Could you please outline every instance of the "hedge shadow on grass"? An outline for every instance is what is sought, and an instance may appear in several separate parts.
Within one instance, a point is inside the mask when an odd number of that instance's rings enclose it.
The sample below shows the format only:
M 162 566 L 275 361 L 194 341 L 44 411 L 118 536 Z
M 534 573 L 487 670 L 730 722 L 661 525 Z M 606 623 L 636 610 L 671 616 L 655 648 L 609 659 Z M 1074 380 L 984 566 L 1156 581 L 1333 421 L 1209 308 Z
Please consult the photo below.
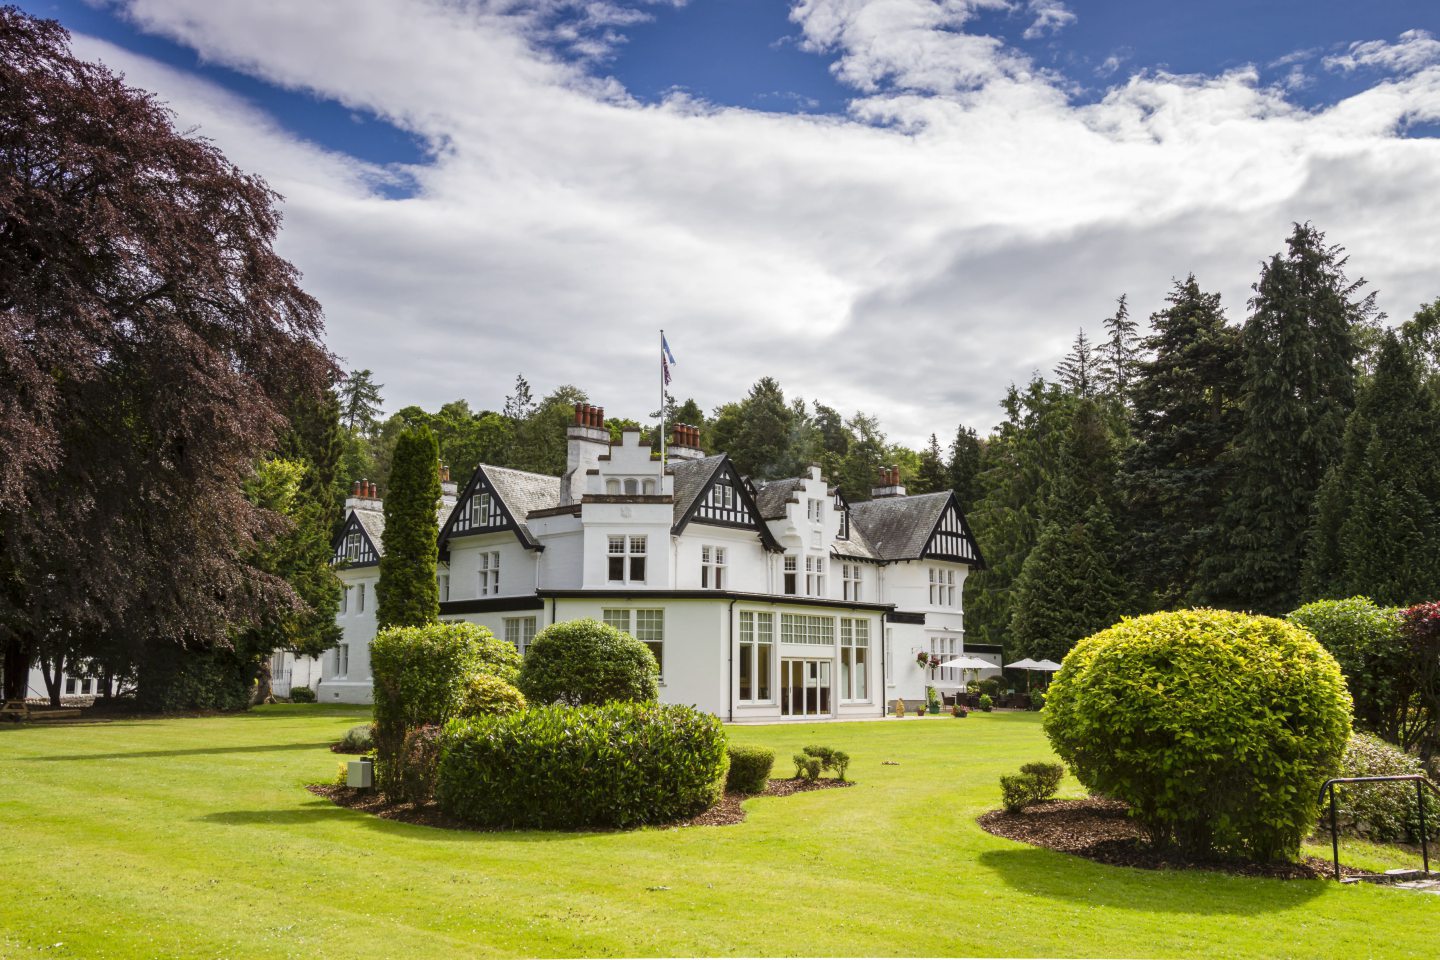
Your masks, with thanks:
M 1233 916 L 1253 916 L 1292 910 L 1327 892 L 1327 880 L 1284 880 L 1233 876 L 1207 871 L 1148 870 L 1100 864 L 1062 853 L 1032 848 L 984 851 L 978 858 L 979 865 L 992 870 L 1012 889 L 1032 896 L 1149 914 L 1187 914 Z M 1196 896 L 1197 889 L 1185 880 L 1205 882 L 1205 897 Z
M 301 807 L 285 809 L 220 811 L 194 818 L 199 822 L 238 825 L 307 826 L 323 821 L 339 819 L 351 811 L 323 802 L 305 804 Z
M 328 749 L 333 740 L 324 740 L 316 742 L 198 748 L 189 749 L 59 755 L 16 758 L 21 762 L 49 762 L 115 760 L 176 757 L 280 752 L 285 751 Z

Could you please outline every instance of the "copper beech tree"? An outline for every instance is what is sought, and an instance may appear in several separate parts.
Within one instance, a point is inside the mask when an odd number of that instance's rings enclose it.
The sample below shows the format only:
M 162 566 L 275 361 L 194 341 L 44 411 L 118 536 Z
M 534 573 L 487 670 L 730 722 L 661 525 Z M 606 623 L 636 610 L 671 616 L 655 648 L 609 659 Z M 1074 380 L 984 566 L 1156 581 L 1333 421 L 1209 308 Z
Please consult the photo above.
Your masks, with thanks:
M 280 222 L 276 195 L 260 178 L 241 172 L 205 139 L 176 131 L 171 111 L 103 66 L 75 59 L 63 27 L 0 7 L 0 635 L 5 643 L 5 695 L 23 694 L 28 662 L 41 655 L 57 667 L 63 656 L 131 666 L 174 649 L 213 650 L 265 610 L 299 602 L 287 583 L 246 563 L 284 520 L 244 496 L 243 484 L 286 424 L 282 413 L 300 397 L 319 397 L 335 373 L 322 342 L 321 307 L 300 288 L 297 270 L 272 248 Z

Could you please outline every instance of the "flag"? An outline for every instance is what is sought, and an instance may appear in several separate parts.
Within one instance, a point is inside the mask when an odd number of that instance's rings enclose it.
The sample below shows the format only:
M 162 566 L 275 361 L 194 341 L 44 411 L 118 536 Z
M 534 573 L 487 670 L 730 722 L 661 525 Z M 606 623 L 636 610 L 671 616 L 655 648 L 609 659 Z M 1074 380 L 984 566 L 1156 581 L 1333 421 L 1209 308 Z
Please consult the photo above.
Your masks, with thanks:
M 671 352 L 662 330 L 662 355 L 661 353 L 663 382 L 667 386 L 672 382 L 672 376 L 670 370 L 670 365 L 677 363 Z

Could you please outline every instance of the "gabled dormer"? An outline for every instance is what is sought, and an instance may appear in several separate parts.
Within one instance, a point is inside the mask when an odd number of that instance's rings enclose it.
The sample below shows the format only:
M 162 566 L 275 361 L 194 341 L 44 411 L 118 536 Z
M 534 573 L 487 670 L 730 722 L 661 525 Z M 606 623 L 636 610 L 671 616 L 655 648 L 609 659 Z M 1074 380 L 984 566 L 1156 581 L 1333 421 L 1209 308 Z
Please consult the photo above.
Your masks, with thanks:
M 377 540 L 366 527 L 357 511 L 351 510 L 342 531 L 333 543 L 333 554 L 332 563 L 336 565 L 342 564 L 351 568 L 371 566 L 379 564 L 380 554 Z
M 532 511 L 557 507 L 562 479 L 481 464 L 458 497 L 455 506 L 439 535 L 440 551 L 445 552 L 451 538 L 507 531 L 512 532 L 522 545 L 530 549 L 542 549 L 530 532 L 524 518 Z
M 763 521 L 755 500 L 753 488 L 741 477 L 728 456 L 721 455 L 674 464 L 672 468 L 675 479 L 675 521 L 671 532 L 677 536 L 691 523 L 754 530 L 768 549 L 778 550 L 779 546 Z
M 985 566 L 976 541 L 953 493 L 951 493 L 947 503 L 936 520 L 921 557 L 965 563 L 979 569 Z

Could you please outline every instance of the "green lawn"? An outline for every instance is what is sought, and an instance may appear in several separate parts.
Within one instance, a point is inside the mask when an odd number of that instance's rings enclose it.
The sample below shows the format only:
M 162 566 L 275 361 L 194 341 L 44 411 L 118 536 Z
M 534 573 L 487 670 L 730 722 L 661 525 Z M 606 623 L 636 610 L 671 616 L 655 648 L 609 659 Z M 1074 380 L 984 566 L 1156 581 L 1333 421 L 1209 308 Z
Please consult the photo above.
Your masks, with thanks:
M 244 716 L 0 729 L 0 957 L 350 957 L 670 955 L 1427 956 L 1433 953 L 1440 898 L 1379 888 L 1107 867 L 992 837 L 975 826 L 974 816 L 998 804 L 997 776 L 1049 752 L 1034 715 L 998 714 L 899 722 L 733 728 L 733 739 L 773 746 L 787 775 L 789 754 L 810 741 L 850 751 L 857 787 L 749 802 L 748 822 L 738 826 L 600 834 L 465 834 L 395 824 L 334 807 L 304 791 L 304 782 L 332 777 L 338 760 L 325 746 L 363 716 L 359 710 L 312 706 L 266 708 Z

